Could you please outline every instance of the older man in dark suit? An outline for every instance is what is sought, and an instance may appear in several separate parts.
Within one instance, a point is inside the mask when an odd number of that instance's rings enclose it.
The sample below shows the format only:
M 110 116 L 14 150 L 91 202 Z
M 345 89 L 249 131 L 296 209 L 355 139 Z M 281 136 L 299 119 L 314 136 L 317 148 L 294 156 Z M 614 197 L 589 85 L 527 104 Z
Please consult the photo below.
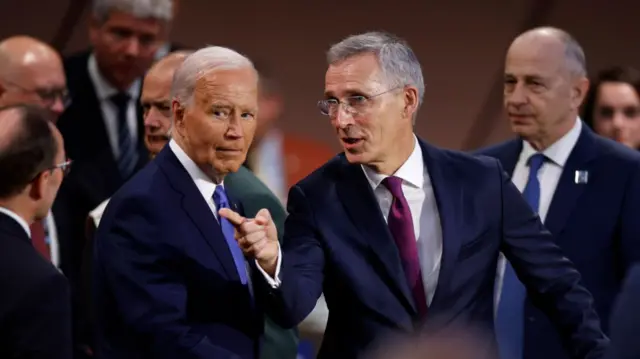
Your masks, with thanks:
M 606 334 L 613 303 L 621 288 L 625 272 L 640 259 L 640 154 L 619 144 L 594 134 L 577 115 L 588 86 L 584 52 L 576 40 L 560 29 L 544 27 L 531 30 L 517 37 L 509 48 L 505 64 L 504 105 L 511 127 L 517 138 L 478 152 L 497 158 L 525 197 L 538 196 L 538 201 L 530 203 L 540 216 L 556 243 L 581 274 L 581 283 L 593 294 L 595 307 Z M 502 348 L 510 351 L 512 358 L 530 358 L 561 359 L 575 358 L 575 353 L 567 346 L 568 334 L 553 326 L 556 314 L 544 312 L 543 303 L 528 293 L 515 275 L 511 263 L 500 260 L 497 281 L 497 335 Z

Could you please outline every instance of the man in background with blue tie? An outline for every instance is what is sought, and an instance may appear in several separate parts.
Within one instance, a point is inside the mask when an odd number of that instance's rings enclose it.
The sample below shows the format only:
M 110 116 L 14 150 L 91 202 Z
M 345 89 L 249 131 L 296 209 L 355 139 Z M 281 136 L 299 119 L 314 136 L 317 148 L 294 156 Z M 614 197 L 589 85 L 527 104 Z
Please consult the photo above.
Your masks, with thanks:
M 172 109 L 172 139 L 150 163 L 120 189 L 111 199 L 103 215 L 95 239 L 93 273 L 98 357 L 108 359 L 134 358 L 253 359 L 259 357 L 264 318 L 253 291 L 251 275 L 259 271 L 253 262 L 246 262 L 241 250 L 234 238 L 234 227 L 217 213 L 218 209 L 229 208 L 242 212 L 242 208 L 226 193 L 224 180 L 227 174 L 237 171 L 244 161 L 255 131 L 257 111 L 258 75 L 250 60 L 230 49 L 219 47 L 208 47 L 189 55 L 175 72 L 171 87 Z
M 519 138 L 479 152 L 497 158 L 532 208 L 536 211 L 565 254 L 574 264 L 582 276 L 581 282 L 594 296 L 594 305 L 606 334 L 613 302 L 622 285 L 625 273 L 640 256 L 640 154 L 594 134 L 578 117 L 579 108 L 588 89 L 585 55 L 579 44 L 566 32 L 553 28 L 537 28 L 524 33 L 514 40 L 506 56 L 504 91 L 504 105 L 512 129 Z M 552 323 L 554 313 L 542 313 L 543 303 L 527 293 L 510 263 L 502 257 L 499 261 L 496 288 L 497 315 L 496 332 L 502 358 L 525 359 L 560 359 L 577 358 L 575 351 L 567 348 L 569 333 L 558 331 Z M 551 283 L 546 291 L 552 291 L 556 288 Z

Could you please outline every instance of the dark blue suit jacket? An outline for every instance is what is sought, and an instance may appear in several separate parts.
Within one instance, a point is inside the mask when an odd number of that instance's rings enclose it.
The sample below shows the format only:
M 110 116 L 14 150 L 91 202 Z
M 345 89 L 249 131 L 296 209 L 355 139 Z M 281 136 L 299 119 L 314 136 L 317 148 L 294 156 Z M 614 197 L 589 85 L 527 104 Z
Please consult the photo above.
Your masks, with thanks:
M 632 263 L 640 259 L 640 154 L 619 144 L 594 134 L 584 123 L 582 132 L 566 163 L 552 200 L 545 222 L 545 227 L 552 233 L 555 243 L 561 247 L 564 253 L 575 265 L 582 276 L 582 283 L 592 294 L 595 300 L 595 306 L 606 334 L 612 305 L 621 287 L 624 276 Z M 571 357 L 563 348 L 560 337 L 548 318 L 528 300 L 525 309 L 525 358 L 565 359 Z M 515 139 L 478 152 L 499 159 L 509 176 L 513 173 L 522 148 L 522 140 Z M 576 171 L 588 171 L 588 180 L 586 184 L 576 184 Z
M 96 311 L 98 358 L 120 359 L 137 358 L 178 358 L 209 359 L 214 358 L 253 359 L 259 355 L 259 339 L 263 331 L 264 319 L 259 307 L 252 304 L 249 289 L 241 285 L 232 257 L 217 221 L 191 178 L 170 148 L 166 146 L 161 153 L 113 196 L 105 212 L 95 238 L 94 261 L 94 307 Z
M 417 330 L 450 326 L 477 326 L 493 332 L 493 297 L 497 258 L 500 251 L 506 254 L 540 306 L 556 318 L 577 356 L 584 358 L 598 358 L 608 343 L 600 329 L 598 319 L 592 307 L 592 296 L 579 285 L 579 274 L 561 252 L 520 194 L 504 173 L 498 160 L 439 149 L 420 141 L 426 167 L 432 182 L 443 234 L 443 253 L 437 288 L 425 323 L 416 323 L 416 308 L 406 282 L 398 252 L 370 186 L 360 166 L 349 164 L 343 155 L 337 156 L 291 189 L 288 198 L 289 217 L 286 222 L 281 274 L 282 285 L 276 291 L 265 285 L 259 288 L 270 293 L 266 308 L 274 319 L 284 326 L 295 326 L 312 310 L 320 293 L 324 291 L 330 314 L 320 353 L 320 358 L 360 358 L 383 338 Z
M 638 329 L 640 326 L 640 263 L 631 268 L 612 312 L 610 326 L 611 330 L 611 346 L 606 359 L 633 359 L 640 358 L 640 340 L 638 340 Z

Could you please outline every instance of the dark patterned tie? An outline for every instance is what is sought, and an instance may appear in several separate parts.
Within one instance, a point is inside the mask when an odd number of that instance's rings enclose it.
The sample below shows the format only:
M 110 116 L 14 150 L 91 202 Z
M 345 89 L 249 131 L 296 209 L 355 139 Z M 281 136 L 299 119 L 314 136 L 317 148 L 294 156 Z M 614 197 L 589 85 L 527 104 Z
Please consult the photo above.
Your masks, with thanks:
M 421 319 L 425 317 L 428 308 L 427 303 L 426 294 L 423 283 L 413 222 L 411 212 L 407 201 L 402 190 L 402 179 L 400 178 L 391 176 L 384 179 L 382 183 L 391 193 L 393 197 L 391 208 L 388 217 L 388 227 L 394 239 L 400 254 L 406 278 L 413 296 L 418 313 Z
M 511 264 L 507 260 L 506 264 L 502 289 L 495 323 L 496 337 L 499 346 L 500 358 L 507 359 L 518 359 L 523 357 L 524 327 L 524 305 L 527 293 L 525 287 L 519 280 Z M 535 212 L 539 211 L 540 189 L 540 184 L 538 178 L 538 172 L 544 163 L 546 158 L 543 154 L 538 153 L 531 156 L 528 161 L 529 167 L 529 174 L 527 183 L 523 192 L 523 196 Z
M 123 179 L 126 179 L 130 177 L 134 170 L 138 159 L 138 154 L 136 150 L 136 144 L 133 139 L 129 130 L 127 118 L 127 112 L 130 99 L 129 95 L 125 93 L 119 93 L 112 96 L 111 101 L 116 105 L 117 109 L 118 135 L 118 144 L 119 154 L 117 160 L 118 168 Z

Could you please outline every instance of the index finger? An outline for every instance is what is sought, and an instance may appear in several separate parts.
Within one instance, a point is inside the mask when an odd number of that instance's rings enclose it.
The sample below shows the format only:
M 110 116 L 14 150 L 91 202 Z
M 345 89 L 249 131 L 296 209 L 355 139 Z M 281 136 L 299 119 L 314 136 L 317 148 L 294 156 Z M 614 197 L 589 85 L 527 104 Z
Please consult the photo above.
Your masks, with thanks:
M 236 212 L 228 208 L 221 208 L 218 213 L 222 217 L 226 218 L 230 223 L 236 227 L 238 227 L 243 224 L 246 220 L 247 219 Z

